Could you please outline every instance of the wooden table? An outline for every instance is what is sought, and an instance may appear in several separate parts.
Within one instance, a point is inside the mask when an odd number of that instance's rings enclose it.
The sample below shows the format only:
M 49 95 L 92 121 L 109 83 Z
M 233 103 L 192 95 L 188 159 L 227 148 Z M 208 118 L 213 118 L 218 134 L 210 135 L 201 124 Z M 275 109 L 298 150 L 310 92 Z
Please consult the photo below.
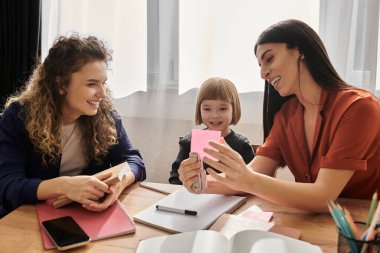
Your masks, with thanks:
M 237 210 L 237 214 L 255 203 L 265 211 L 273 211 L 274 220 L 276 224 L 284 225 L 298 229 L 302 231 L 301 239 L 321 247 L 325 253 L 330 252 L 337 252 L 337 236 L 336 227 L 330 215 L 328 214 L 315 214 L 276 205 L 254 196 L 249 196 L 246 204 Z M 23 205 L 0 220 L 0 252 L 43 252 L 44 249 L 37 217 L 35 205 Z M 85 246 L 69 251 L 72 252 L 110 252 L 114 253 L 121 252 L 135 252 L 140 240 L 156 236 L 165 235 L 169 233 L 142 224 L 136 223 L 136 232 L 133 234 L 116 237 L 93 242 Z M 166 195 L 165 194 L 141 187 L 137 184 L 130 186 L 120 197 L 120 200 L 124 205 L 131 216 L 159 200 Z M 340 199 L 338 202 L 349 209 L 355 220 L 365 220 L 368 210 L 370 204 L 369 200 Z M 48 252 L 59 252 L 56 250 L 51 250 Z

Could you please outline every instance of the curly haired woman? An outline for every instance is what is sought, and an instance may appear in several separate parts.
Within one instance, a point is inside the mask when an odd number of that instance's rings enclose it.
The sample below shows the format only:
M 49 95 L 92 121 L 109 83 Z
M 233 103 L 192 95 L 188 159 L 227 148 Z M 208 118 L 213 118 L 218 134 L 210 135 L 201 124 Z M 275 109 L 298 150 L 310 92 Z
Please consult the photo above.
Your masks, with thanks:
M 77 34 L 69 37 L 58 37 L 43 63 L 38 64 L 31 78 L 23 90 L 19 94 L 8 99 L 5 110 L 0 120 L 0 218 L 23 203 L 33 203 L 63 195 L 72 200 L 81 203 L 84 208 L 93 211 L 102 211 L 112 204 L 118 197 L 124 188 L 136 181 L 145 180 L 145 168 L 139 151 L 134 149 L 123 127 L 121 119 L 113 108 L 106 85 L 108 63 L 111 59 L 110 51 L 105 47 L 103 42 L 94 37 L 81 38 Z M 89 176 L 126 161 L 130 164 L 131 169 L 121 181 L 110 187 L 103 182 L 111 174 L 106 174 L 102 177 Z M 103 202 L 97 202 L 107 193 Z

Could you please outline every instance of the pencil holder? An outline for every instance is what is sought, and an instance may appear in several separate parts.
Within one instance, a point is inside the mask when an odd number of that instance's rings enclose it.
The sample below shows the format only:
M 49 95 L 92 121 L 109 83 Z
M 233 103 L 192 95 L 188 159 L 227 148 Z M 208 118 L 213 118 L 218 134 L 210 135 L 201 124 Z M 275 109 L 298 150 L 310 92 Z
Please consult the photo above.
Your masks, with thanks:
M 380 253 L 380 238 L 375 237 L 377 238 L 374 240 L 369 241 L 354 239 L 356 238 L 350 238 L 345 235 L 338 229 L 338 253 Z M 365 231 L 367 225 L 363 222 L 355 222 L 361 234 Z

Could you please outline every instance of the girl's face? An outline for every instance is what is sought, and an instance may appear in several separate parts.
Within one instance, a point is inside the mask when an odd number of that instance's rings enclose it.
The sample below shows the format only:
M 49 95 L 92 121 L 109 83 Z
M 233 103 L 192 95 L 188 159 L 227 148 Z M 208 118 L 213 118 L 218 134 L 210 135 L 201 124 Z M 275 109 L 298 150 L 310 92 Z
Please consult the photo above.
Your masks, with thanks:
M 201 104 L 201 116 L 203 124 L 207 126 L 209 130 L 216 130 L 221 131 L 222 137 L 226 136 L 229 132 L 229 126 L 232 120 L 232 116 L 233 112 L 232 104 L 226 101 L 220 100 L 203 100 Z
M 258 45 L 256 55 L 259 65 L 261 68 L 261 77 L 266 80 L 273 86 L 275 90 L 277 90 L 281 96 L 286 96 L 294 94 L 298 91 L 298 62 L 301 56 L 298 49 L 289 49 L 285 43 L 267 43 L 267 44 Z
M 100 102 L 106 95 L 105 81 L 107 80 L 107 67 L 105 61 L 93 61 L 84 65 L 78 72 L 72 73 L 70 83 L 59 92 L 66 93 L 62 113 L 63 111 L 63 124 L 69 124 L 74 123 L 80 116 L 85 115 L 91 116 L 96 115 Z

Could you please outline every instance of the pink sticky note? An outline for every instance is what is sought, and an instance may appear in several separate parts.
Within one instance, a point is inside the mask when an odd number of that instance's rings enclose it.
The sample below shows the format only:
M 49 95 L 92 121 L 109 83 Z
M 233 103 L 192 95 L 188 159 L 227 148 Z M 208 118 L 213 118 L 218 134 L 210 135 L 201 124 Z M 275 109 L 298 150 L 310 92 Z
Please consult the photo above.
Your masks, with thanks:
M 214 160 L 216 160 L 215 159 L 204 152 L 204 148 L 206 147 L 211 148 L 209 144 L 207 143 L 211 140 L 213 140 L 217 141 L 220 139 L 221 135 L 221 131 L 205 130 L 197 129 L 193 129 L 192 131 L 191 144 L 191 152 L 197 152 L 199 155 L 202 161 L 204 157 L 208 157 Z
M 271 219 L 273 215 L 273 212 L 256 211 L 248 210 L 247 210 L 242 213 L 242 217 L 258 221 L 269 222 Z

